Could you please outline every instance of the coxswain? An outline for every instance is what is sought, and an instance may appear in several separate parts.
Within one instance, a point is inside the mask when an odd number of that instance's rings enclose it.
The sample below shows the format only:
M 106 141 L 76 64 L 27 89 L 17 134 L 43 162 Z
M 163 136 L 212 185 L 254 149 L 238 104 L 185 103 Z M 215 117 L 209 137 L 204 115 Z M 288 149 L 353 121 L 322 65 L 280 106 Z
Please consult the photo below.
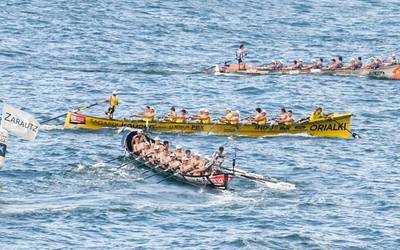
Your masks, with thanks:
M 222 146 L 221 145 L 218 149 L 218 151 L 214 152 L 211 158 L 211 160 L 207 167 L 206 172 L 208 169 L 211 173 L 212 174 L 214 172 L 221 166 L 225 159 L 224 147 Z
M 267 115 L 267 113 L 259 107 L 255 109 L 256 113 L 255 115 L 249 118 L 250 121 L 255 124 L 260 125 L 265 125 L 268 120 Z
M 172 122 L 176 122 L 176 120 L 177 116 L 175 107 L 174 106 L 170 108 L 170 113 L 166 116 L 165 116 L 164 120 L 167 121 Z
M 336 65 L 336 69 L 340 69 L 343 68 L 344 65 L 343 60 L 343 59 L 340 55 L 338 58 L 338 61 Z
M 178 114 L 176 117 L 176 121 L 174 122 L 179 123 L 186 123 L 187 113 L 188 112 L 184 109 L 182 109 Z
M 112 95 L 107 98 L 106 101 L 109 102 L 109 107 L 107 111 L 105 113 L 108 117 L 108 119 L 113 119 L 113 114 L 115 110 L 119 103 L 119 97 L 117 96 L 117 92 L 115 89 L 112 93 Z
M 246 68 L 245 63 L 245 58 L 247 54 L 247 51 L 245 49 L 243 44 L 242 43 L 239 47 L 238 51 L 236 53 L 236 58 L 238 62 L 238 67 L 239 71 L 241 69 L 240 66 L 243 65 L 243 69 L 245 69 Z
M 200 109 L 199 111 L 199 115 L 193 115 L 191 118 L 195 120 L 196 120 L 196 122 L 204 124 L 208 124 L 211 123 L 211 117 L 210 117 L 208 109 Z
M 320 107 L 316 107 L 316 108 L 312 114 L 311 115 L 309 119 L 310 119 L 310 122 L 312 122 L 320 119 L 324 117 L 324 114 L 322 112 L 322 108 Z

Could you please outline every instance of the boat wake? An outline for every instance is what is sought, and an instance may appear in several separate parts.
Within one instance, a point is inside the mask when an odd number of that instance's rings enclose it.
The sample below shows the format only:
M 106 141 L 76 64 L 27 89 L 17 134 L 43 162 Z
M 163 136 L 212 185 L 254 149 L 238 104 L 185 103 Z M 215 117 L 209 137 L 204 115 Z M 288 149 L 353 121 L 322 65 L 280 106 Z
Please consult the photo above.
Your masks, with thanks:
M 65 130 L 66 128 L 65 129 L 64 125 L 41 125 L 40 128 L 40 130 L 45 131 L 61 130 Z

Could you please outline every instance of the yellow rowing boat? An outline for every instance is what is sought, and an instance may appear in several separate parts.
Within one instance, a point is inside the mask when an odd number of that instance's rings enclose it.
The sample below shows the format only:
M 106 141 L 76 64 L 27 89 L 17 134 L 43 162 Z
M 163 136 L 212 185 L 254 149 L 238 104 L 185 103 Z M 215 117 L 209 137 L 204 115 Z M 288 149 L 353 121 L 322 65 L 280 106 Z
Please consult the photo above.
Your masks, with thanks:
M 129 127 L 144 129 L 148 128 L 152 131 L 171 133 L 210 133 L 218 135 L 233 136 L 266 137 L 299 134 L 307 134 L 312 136 L 333 138 L 350 139 L 352 134 L 350 130 L 351 126 L 351 118 L 352 114 L 332 114 L 324 118 L 311 122 L 305 120 L 288 124 L 282 123 L 270 123 L 265 125 L 247 124 L 238 124 L 236 125 L 211 123 L 213 124 L 189 123 L 177 123 L 158 121 L 148 122 L 136 120 L 118 120 L 95 117 L 76 113 L 68 112 L 64 125 L 66 127 L 70 127 L 90 129 Z

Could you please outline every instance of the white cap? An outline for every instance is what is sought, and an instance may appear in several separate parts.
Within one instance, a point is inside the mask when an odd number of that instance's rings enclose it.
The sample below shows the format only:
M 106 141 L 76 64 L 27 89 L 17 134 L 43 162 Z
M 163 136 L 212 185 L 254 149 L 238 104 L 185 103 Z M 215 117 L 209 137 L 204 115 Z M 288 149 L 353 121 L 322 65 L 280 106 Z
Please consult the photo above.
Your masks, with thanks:
M 182 159 L 182 161 L 186 160 L 190 160 L 185 156 L 183 156 Z
M 200 155 L 198 151 L 196 151 L 192 154 L 196 156 L 199 155 Z
M 117 95 L 118 91 L 117 93 L 117 90 L 113 90 L 112 93 L 112 95 Z
M 312 62 L 317 62 L 317 60 L 315 59 L 313 59 Z
M 206 160 L 210 160 L 210 158 L 207 154 L 206 156 L 204 156 L 205 161 Z
M 351 58 L 351 61 L 355 61 L 355 58 Z
M 137 132 L 138 133 L 143 133 L 143 130 L 142 129 L 138 129 Z
M 182 146 L 181 145 L 177 145 L 176 148 L 177 149 L 182 149 Z
M 160 138 L 158 136 L 153 139 L 156 141 L 160 141 Z
M 276 63 L 276 61 L 274 60 L 271 61 L 272 63 Z
M 204 110 L 206 109 L 203 108 L 199 109 L 199 112 L 204 112 Z
M 240 114 L 240 111 L 238 110 L 235 111 L 236 114 Z
M 205 108 L 206 109 L 203 109 L 204 114 L 205 113 L 209 113 L 209 110 Z
M 302 59 L 298 59 L 298 61 L 303 62 L 303 60 Z
M 225 108 L 225 110 L 231 111 L 231 109 L 229 108 Z
M 155 110 L 153 106 L 148 107 L 152 110 Z

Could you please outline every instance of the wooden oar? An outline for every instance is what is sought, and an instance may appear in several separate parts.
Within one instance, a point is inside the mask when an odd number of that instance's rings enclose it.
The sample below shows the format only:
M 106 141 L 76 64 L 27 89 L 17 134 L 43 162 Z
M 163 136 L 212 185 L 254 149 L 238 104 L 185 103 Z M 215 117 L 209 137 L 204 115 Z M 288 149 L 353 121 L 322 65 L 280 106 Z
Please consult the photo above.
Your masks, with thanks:
M 88 109 L 101 103 L 106 102 L 106 100 L 100 100 L 102 101 L 97 101 L 97 102 L 90 105 L 79 107 L 72 110 L 72 112 L 78 112 Z M 51 118 L 41 122 L 39 123 L 43 124 L 48 122 L 59 118 L 67 115 L 70 112 L 66 112 L 68 113 L 65 113 L 61 115 L 59 115 L 55 117 Z
M 156 173 L 146 177 L 144 177 L 144 179 L 148 179 L 152 177 L 160 174 L 160 172 L 158 172 Z M 162 171 L 161 172 L 161 173 L 166 172 L 170 169 L 168 168 Z M 159 168 L 159 166 L 156 167 Z

